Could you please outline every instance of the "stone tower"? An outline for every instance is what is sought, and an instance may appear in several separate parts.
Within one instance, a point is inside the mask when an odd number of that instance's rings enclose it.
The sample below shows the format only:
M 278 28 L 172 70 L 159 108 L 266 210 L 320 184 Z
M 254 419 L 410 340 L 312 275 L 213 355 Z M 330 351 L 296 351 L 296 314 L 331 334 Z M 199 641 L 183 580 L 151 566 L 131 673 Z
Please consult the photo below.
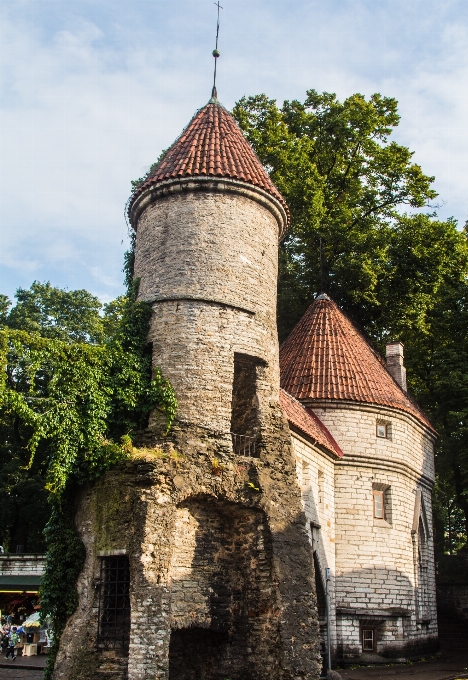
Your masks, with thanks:
M 130 220 L 136 231 L 135 276 L 140 277 L 140 297 L 152 303 L 154 312 L 150 337 L 153 344 L 154 363 L 172 383 L 179 398 L 179 420 L 206 429 L 225 441 L 227 452 L 231 447 L 230 431 L 243 435 L 254 435 L 269 424 L 270 402 L 278 403 L 279 371 L 276 314 L 277 263 L 278 241 L 287 227 L 288 215 L 284 201 L 269 179 L 232 117 L 216 100 L 212 99 L 194 118 L 167 154 L 156 171 L 140 188 L 130 207 Z
M 63 635 L 54 678 L 108 678 L 150 680 L 311 680 L 319 677 L 318 633 L 313 564 L 292 452 L 289 429 L 279 403 L 279 365 L 276 323 L 277 245 L 288 224 L 288 208 L 230 115 L 214 97 L 195 116 L 130 202 L 129 217 L 136 234 L 135 275 L 140 279 L 139 298 L 152 304 L 150 339 L 154 364 L 173 385 L 179 402 L 179 413 L 170 434 L 165 436 L 157 411 L 150 419 L 149 427 L 137 437 L 141 453 L 110 472 L 77 499 L 77 526 L 87 550 L 86 564 L 78 582 L 79 604 Z

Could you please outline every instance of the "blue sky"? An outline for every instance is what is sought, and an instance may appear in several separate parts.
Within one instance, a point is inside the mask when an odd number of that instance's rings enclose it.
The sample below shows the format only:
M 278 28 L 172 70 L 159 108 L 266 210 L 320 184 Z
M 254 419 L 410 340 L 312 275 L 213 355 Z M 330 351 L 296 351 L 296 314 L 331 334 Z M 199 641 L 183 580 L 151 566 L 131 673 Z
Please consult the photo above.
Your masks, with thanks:
M 1 0 L 0 72 L 0 292 L 13 296 L 17 286 L 28 287 L 35 279 L 70 288 L 86 288 L 106 302 L 122 292 L 122 261 L 127 242 L 124 208 L 132 179 L 138 178 L 169 144 L 210 96 L 216 11 L 212 0 Z M 426 174 L 435 175 L 441 217 L 455 216 L 461 226 L 468 217 L 468 153 L 468 0 L 223 0 L 221 16 L 218 95 L 229 109 L 239 97 L 263 92 L 279 100 L 304 97 L 307 88 L 336 92 L 341 99 L 358 91 L 368 96 L 377 91 L 398 98 L 402 121 L 393 138 L 411 148 Z

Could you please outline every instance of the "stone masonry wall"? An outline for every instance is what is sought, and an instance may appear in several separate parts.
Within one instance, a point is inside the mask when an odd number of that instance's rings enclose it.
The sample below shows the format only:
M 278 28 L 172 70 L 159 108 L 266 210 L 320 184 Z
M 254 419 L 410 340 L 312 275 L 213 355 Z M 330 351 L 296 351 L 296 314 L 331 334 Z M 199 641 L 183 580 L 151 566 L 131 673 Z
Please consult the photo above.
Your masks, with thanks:
M 270 402 L 278 402 L 278 380 L 276 372 L 276 338 L 272 338 L 272 330 L 258 324 L 255 317 L 239 310 L 216 304 L 209 304 L 193 300 L 159 302 L 154 304 L 153 320 L 149 338 L 153 343 L 153 360 L 155 365 L 161 367 L 164 376 L 170 380 L 178 396 L 180 417 L 220 433 L 229 433 L 231 424 L 231 408 L 234 372 L 234 356 L 236 352 L 259 358 L 265 362 L 258 370 L 255 404 L 261 419 L 261 413 L 270 411 Z
M 359 405 L 336 405 L 332 408 L 315 404 L 314 410 L 330 431 L 344 451 L 344 458 L 335 462 L 336 552 L 336 600 L 340 653 L 344 656 L 358 656 L 361 652 L 361 625 L 376 627 L 378 653 L 396 656 L 410 655 L 434 646 L 437 639 L 437 627 L 432 526 L 431 490 L 434 477 L 433 440 L 427 431 L 410 417 L 388 409 Z M 422 550 L 421 537 L 412 533 L 417 489 L 422 492 L 421 519 L 427 531 L 422 572 L 418 561 L 418 551 Z M 385 520 L 373 518 L 372 488 L 385 489 Z M 388 423 L 391 438 L 381 439 L 376 437 L 376 421 Z
M 334 460 L 297 432 L 292 431 L 292 442 L 296 463 L 299 484 L 302 491 L 302 500 L 310 532 L 312 547 L 316 554 L 323 589 L 325 589 L 325 568 L 331 568 L 331 580 L 329 585 L 330 597 L 330 617 L 332 656 L 336 657 L 336 628 L 334 587 L 335 569 L 335 531 Z M 326 640 L 326 617 L 321 620 L 322 632 L 322 638 Z
M 318 632 L 313 563 L 287 423 L 279 405 L 279 369 L 276 318 L 277 248 L 279 225 L 266 196 L 256 197 L 251 187 L 206 191 L 206 183 L 194 180 L 188 190 L 164 197 L 155 192 L 153 203 L 147 203 L 138 218 L 135 275 L 140 278 L 140 298 L 152 302 L 153 312 L 149 339 L 153 346 L 153 362 L 172 383 L 179 402 L 178 418 L 167 437 L 157 412 L 151 417 L 148 429 L 136 438 L 143 457 L 118 466 L 78 500 L 77 525 L 87 550 L 86 564 L 78 583 L 80 605 L 65 629 L 53 680 L 90 680 L 96 676 L 118 680 L 226 680 L 316 680 L 319 676 Z M 101 551 L 125 551 L 130 561 L 131 628 L 128 656 L 95 651 L 100 585 L 96 583 Z M 256 433 L 255 459 L 235 456 L 229 435 L 233 402 L 249 408 L 249 431 Z M 234 384 L 234 367 L 241 354 L 255 369 L 246 394 L 232 394 L 247 387 L 244 380 Z
M 0 556 L 0 574 L 12 576 L 19 575 L 42 575 L 45 567 L 45 554 L 5 554 Z
M 157 200 L 145 209 L 138 221 L 135 276 L 141 277 L 140 298 L 153 302 L 158 299 L 191 298 L 210 300 L 251 311 L 265 317 L 276 316 L 276 297 L 279 223 L 266 207 L 251 199 L 237 194 L 199 190 L 182 193 Z
M 279 380 L 278 347 L 276 321 L 276 292 L 278 224 L 272 213 L 259 203 L 239 195 L 198 191 L 164 198 L 151 205 L 143 212 L 138 223 L 135 273 L 140 279 L 140 298 L 152 301 L 154 311 L 149 338 L 153 345 L 153 362 L 172 383 L 178 396 L 180 418 L 222 433 L 229 433 L 231 421 L 231 406 L 234 370 L 234 353 L 243 353 L 263 361 L 262 379 L 258 381 L 257 404 L 259 411 L 268 411 L 270 400 L 278 401 Z
M 187 680 L 202 667 L 207 680 L 229 677 L 233 680 L 310 680 L 318 678 L 318 640 L 312 568 L 304 517 L 299 501 L 289 439 L 280 412 L 275 421 L 283 437 L 275 436 L 276 450 L 264 449 L 259 460 L 224 456 L 222 466 L 213 465 L 214 458 L 223 456 L 206 434 L 204 448 L 187 442 L 200 442 L 204 435 L 176 425 L 172 436 L 177 456 L 167 447 L 167 455 L 151 454 L 126 462 L 107 474 L 94 488 L 84 490 L 78 502 L 77 525 L 87 550 L 86 564 L 78 582 L 80 606 L 65 630 L 53 680 L 90 680 L 95 677 L 137 680 Z M 131 634 L 128 660 L 112 653 L 96 653 L 98 586 L 100 555 L 125 552 L 129 556 L 131 576 Z M 185 656 L 181 666 L 182 649 L 198 649 L 194 656 Z

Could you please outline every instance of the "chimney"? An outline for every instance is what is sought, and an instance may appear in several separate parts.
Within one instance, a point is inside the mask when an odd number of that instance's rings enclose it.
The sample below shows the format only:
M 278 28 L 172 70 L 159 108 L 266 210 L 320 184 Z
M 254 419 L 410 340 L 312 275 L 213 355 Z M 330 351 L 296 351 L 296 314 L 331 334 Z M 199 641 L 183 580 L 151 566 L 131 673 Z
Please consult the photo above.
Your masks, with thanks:
M 406 369 L 404 366 L 404 345 L 400 342 L 393 342 L 386 345 L 386 365 L 389 372 L 405 393 L 407 392 L 406 373 Z

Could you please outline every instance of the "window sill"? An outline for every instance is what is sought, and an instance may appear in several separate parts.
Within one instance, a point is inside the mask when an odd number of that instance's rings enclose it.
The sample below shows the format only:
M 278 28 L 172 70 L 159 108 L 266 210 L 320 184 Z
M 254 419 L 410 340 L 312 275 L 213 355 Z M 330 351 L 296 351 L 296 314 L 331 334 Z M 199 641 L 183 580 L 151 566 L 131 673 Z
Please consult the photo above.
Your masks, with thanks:
M 373 525 L 377 527 L 391 529 L 392 525 L 390 523 L 383 519 L 374 518 L 373 521 Z

